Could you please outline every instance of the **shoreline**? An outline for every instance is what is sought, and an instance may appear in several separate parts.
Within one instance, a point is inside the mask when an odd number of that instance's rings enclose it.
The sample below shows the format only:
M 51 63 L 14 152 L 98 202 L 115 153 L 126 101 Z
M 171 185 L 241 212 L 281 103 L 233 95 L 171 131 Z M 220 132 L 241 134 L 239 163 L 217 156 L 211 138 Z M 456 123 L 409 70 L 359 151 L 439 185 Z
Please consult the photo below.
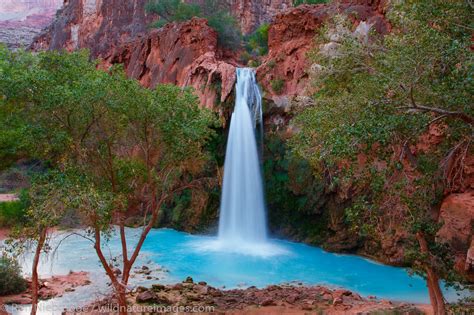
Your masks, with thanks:
M 431 305 L 389 301 L 385 299 L 370 298 L 363 298 L 358 294 L 348 290 L 340 289 L 332 289 L 322 286 L 270 285 L 261 289 L 254 287 L 242 289 L 232 289 L 226 290 L 215 288 L 202 281 L 196 283 L 189 276 L 184 282 L 169 285 L 155 284 L 150 287 L 137 287 L 131 292 L 127 294 L 128 308 L 134 312 L 184 312 L 191 309 L 204 311 L 209 313 L 242 314 L 302 314 L 315 313 L 330 314 L 356 314 L 374 312 L 398 312 L 402 313 L 419 312 L 426 314 L 432 314 Z M 119 309 L 113 296 L 103 300 L 93 302 L 80 310 L 83 312 L 96 312 Z M 68 310 L 65 314 L 73 314 L 74 310 Z

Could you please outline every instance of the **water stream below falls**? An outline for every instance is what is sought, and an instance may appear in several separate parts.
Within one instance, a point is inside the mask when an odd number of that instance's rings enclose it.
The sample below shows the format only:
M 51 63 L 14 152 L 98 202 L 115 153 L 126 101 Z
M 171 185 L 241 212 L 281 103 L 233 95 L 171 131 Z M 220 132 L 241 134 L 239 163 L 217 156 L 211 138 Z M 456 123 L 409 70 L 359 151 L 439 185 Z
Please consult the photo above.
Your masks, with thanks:
M 430 303 L 425 280 L 417 276 L 410 276 L 406 269 L 384 265 L 358 256 L 329 253 L 319 248 L 282 240 L 268 239 L 267 246 L 278 248 L 280 253 L 269 256 L 263 251 L 244 252 L 235 250 L 230 247 L 220 251 L 207 250 L 200 245 L 217 241 L 217 237 L 193 235 L 169 229 L 152 229 L 146 240 L 133 270 L 140 272 L 142 266 L 147 265 L 152 272 L 148 280 L 144 274 L 138 273 L 130 279 L 130 288 L 140 285 L 148 286 L 155 283 L 169 284 L 183 281 L 188 275 L 197 281 L 204 281 L 213 286 L 226 289 L 251 286 L 264 287 L 268 285 L 286 283 L 340 287 L 352 290 L 364 296 L 373 295 L 379 298 L 420 303 Z M 43 257 L 39 267 L 41 277 L 66 274 L 70 271 L 86 271 L 90 273 L 91 285 L 76 288 L 76 291 L 54 299 L 40 302 L 42 307 L 46 309 L 51 305 L 60 310 L 66 307 L 79 307 L 104 296 L 110 289 L 107 278 L 96 255 L 91 242 L 80 236 L 70 236 L 62 242 L 55 256 Z M 119 257 L 121 253 L 120 237 L 115 232 L 103 248 L 108 257 Z M 141 229 L 126 229 L 128 245 L 134 246 L 138 240 Z M 446 298 L 452 301 L 458 298 L 453 290 L 445 290 Z M 25 271 L 30 271 L 31 257 L 26 257 L 22 262 Z M 53 246 L 63 238 L 65 234 L 56 233 L 52 241 Z

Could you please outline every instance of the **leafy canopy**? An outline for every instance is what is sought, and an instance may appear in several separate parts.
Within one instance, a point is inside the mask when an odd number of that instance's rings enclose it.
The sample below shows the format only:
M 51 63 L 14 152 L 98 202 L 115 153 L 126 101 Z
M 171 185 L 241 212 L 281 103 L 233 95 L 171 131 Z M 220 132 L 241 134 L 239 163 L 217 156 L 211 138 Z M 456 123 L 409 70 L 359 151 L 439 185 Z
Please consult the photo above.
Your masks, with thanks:
M 206 158 L 203 147 L 214 133 L 211 127 L 217 122 L 211 111 L 198 108 L 198 99 L 190 89 L 184 89 L 171 85 L 159 85 L 153 90 L 145 89 L 135 80 L 127 79 L 121 66 L 113 66 L 109 72 L 97 70 L 95 62 L 90 61 L 87 50 L 72 53 L 56 52 L 44 52 L 34 55 L 22 52 L 9 52 L 2 49 L 0 53 L 7 57 L 0 64 L 1 85 L 0 124 L 17 122 L 19 142 L 26 144 L 20 148 L 13 142 L 8 142 L 1 147 L 0 154 L 7 155 L 24 148 L 23 155 L 48 161 L 52 169 L 56 169 L 62 184 L 50 187 L 44 180 L 32 193 L 39 197 L 33 199 L 32 209 L 40 213 L 49 205 L 37 199 L 52 194 L 68 194 L 60 187 L 69 187 L 70 195 L 77 194 L 76 198 L 89 198 L 88 201 L 81 199 L 82 207 L 88 204 L 88 217 L 101 221 L 96 215 L 110 220 L 110 211 L 124 211 L 132 199 L 146 200 L 149 196 L 137 197 L 137 191 L 154 188 L 158 195 L 167 193 L 179 183 L 190 180 L 198 173 Z M 80 202 L 62 198 L 60 203 L 67 207 Z M 55 225 L 56 218 L 48 223 Z M 97 207 L 103 200 L 104 206 Z M 12 159 L 19 155 L 12 154 Z
M 322 31 L 316 40 L 317 47 L 312 54 L 313 65 L 310 70 L 314 90 L 313 105 L 301 110 L 292 121 L 298 131 L 290 141 L 293 153 L 309 161 L 316 177 L 329 181 L 329 188 L 348 189 L 353 203 L 346 208 L 344 220 L 359 236 L 380 240 L 383 233 L 394 234 L 401 224 L 408 236 L 403 245 L 420 254 L 415 235 L 420 231 L 427 239 L 434 258 L 430 263 L 443 276 L 449 278 L 452 260 L 434 237 L 439 226 L 432 218 L 430 210 L 439 204 L 444 190 L 453 191 L 462 186 L 463 156 L 472 151 L 474 106 L 472 37 L 473 22 L 472 9 L 466 1 L 423 1 L 401 0 L 392 2 L 388 17 L 393 28 L 391 33 L 383 37 L 374 33 L 367 37 L 356 34 L 350 21 L 337 15 Z M 410 150 L 430 128 L 439 128 L 443 135 L 441 143 L 431 148 L 419 150 L 415 156 Z M 415 261 L 424 261 L 419 255 L 415 258 L 405 257 L 416 267 Z

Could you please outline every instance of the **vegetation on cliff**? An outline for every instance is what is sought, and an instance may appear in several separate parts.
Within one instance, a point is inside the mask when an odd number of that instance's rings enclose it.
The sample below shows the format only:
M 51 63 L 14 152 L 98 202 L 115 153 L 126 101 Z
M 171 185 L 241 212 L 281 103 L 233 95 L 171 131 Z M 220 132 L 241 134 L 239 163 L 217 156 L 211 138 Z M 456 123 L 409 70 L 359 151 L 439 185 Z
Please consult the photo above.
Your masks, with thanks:
M 226 48 L 236 48 L 240 45 L 241 35 L 237 20 L 231 15 L 228 3 L 224 1 L 214 0 L 206 0 L 200 3 L 187 3 L 180 0 L 152 0 L 147 3 L 146 8 L 147 11 L 158 15 L 160 19 L 151 25 L 154 27 L 161 27 L 167 23 L 172 22 L 181 22 L 189 20 L 194 17 L 207 18 L 209 26 L 213 28 L 218 34 L 219 43 Z
M 323 30 L 317 40 L 318 47 L 312 54 L 313 65 L 314 105 L 302 111 L 292 122 L 301 130 L 290 140 L 294 153 L 310 162 L 317 178 L 327 182 L 328 186 L 350 195 L 351 205 L 346 207 L 343 220 L 355 234 L 378 245 L 388 236 L 402 235 L 398 245 L 405 248 L 406 262 L 427 276 L 434 306 L 439 314 L 445 303 L 437 286 L 438 276 L 451 279 L 453 267 L 453 261 L 449 250 L 435 238 L 439 225 L 433 217 L 433 211 L 440 203 L 443 193 L 463 187 L 464 157 L 473 150 L 474 112 L 472 92 L 473 88 L 473 57 L 471 49 L 472 10 L 466 2 L 433 1 L 429 3 L 414 1 L 393 2 L 389 15 L 393 29 L 392 33 L 382 38 L 353 32 L 351 23 L 343 17 L 336 16 Z M 442 135 L 437 143 L 431 143 L 422 136 L 441 130 Z M 410 148 L 417 148 L 415 155 Z

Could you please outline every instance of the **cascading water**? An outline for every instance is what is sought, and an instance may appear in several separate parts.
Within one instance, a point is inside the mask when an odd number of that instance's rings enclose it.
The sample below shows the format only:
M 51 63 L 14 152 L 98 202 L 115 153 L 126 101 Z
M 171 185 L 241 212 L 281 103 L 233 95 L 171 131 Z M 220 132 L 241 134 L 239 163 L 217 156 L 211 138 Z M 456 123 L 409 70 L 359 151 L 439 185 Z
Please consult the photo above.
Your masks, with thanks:
M 256 81 L 254 70 L 249 68 L 237 68 L 236 99 L 234 110 L 232 114 L 225 158 L 223 187 L 222 194 L 218 237 L 221 242 L 243 245 L 241 243 L 264 243 L 267 239 L 265 207 L 261 170 L 256 138 L 257 131 L 256 126 L 261 125 L 262 119 L 261 94 Z

